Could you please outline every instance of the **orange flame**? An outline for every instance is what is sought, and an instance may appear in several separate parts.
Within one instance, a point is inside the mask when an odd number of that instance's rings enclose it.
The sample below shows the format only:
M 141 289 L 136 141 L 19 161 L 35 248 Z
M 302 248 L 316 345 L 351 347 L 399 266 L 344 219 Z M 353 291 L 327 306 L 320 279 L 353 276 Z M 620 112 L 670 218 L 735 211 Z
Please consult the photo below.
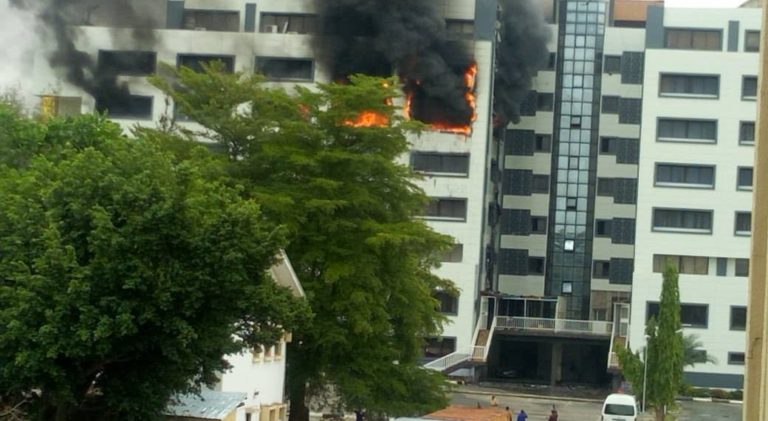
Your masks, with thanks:
M 467 88 L 464 97 L 472 111 L 469 124 L 460 124 L 449 122 L 433 122 L 429 125 L 433 130 L 450 132 L 469 136 L 472 131 L 472 123 L 477 119 L 475 89 L 476 77 L 478 70 L 476 63 L 472 63 L 466 70 L 464 74 L 464 81 Z M 406 95 L 404 108 L 406 116 L 411 117 L 411 106 L 413 99 L 413 93 L 409 91 Z M 416 83 L 419 84 L 418 80 Z
M 374 111 L 362 111 L 355 119 L 347 120 L 343 121 L 345 125 L 357 127 L 365 127 L 384 126 L 388 124 L 389 120 L 387 116 Z

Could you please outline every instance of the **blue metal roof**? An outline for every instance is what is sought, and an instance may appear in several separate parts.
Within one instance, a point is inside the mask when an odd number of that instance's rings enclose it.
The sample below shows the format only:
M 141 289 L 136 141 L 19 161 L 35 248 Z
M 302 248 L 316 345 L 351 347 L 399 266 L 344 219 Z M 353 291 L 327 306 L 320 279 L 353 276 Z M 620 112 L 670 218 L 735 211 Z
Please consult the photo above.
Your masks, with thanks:
M 183 417 L 188 417 L 204 419 L 219 420 L 225 417 L 246 400 L 248 394 L 237 392 L 222 392 L 203 389 L 199 396 L 194 394 L 176 395 L 171 401 L 164 411 L 165 415 Z

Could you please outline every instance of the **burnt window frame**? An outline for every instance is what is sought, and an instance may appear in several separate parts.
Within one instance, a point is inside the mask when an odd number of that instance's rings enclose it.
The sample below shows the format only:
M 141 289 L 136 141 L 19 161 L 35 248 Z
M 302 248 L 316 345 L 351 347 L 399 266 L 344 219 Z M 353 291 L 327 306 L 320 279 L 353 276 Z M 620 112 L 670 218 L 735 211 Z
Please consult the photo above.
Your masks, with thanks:
M 193 8 L 184 8 L 181 19 L 181 28 L 187 30 L 218 32 L 239 32 L 243 29 L 241 16 L 239 10 L 215 9 Z M 227 19 L 232 20 L 232 22 L 226 22 L 228 29 L 221 29 L 226 25 L 217 26 L 215 25 L 210 27 L 208 26 L 198 25 L 196 21 L 194 25 L 189 25 L 188 21 L 192 16 L 194 14 L 227 16 Z M 216 22 L 217 24 L 221 24 L 223 22 Z M 203 22 L 208 24 L 211 22 Z
M 319 29 L 321 20 L 317 14 L 307 13 L 289 13 L 267 12 L 261 12 L 259 15 L 258 32 L 264 34 L 297 35 L 306 35 L 317 34 L 321 32 Z M 280 25 L 285 25 L 286 22 L 277 22 L 278 19 L 287 19 L 288 26 L 283 31 Z M 277 26 L 277 32 L 272 32 L 265 29 L 273 26 Z M 292 22 L 299 27 L 301 28 L 292 27 Z M 274 19 L 276 22 L 270 22 L 269 19 Z M 290 29 L 298 29 L 295 31 Z
M 142 77 L 151 75 L 155 73 L 157 69 L 157 52 L 148 50 L 117 50 L 99 49 L 97 55 L 97 71 L 101 74 L 107 70 L 104 60 L 105 56 L 125 54 L 136 55 L 144 55 L 151 56 L 151 69 L 142 70 L 138 70 L 140 66 L 129 66 L 134 68 L 132 69 L 128 69 L 118 70 L 112 73 L 117 76 L 123 76 Z M 135 64 L 136 62 L 136 57 L 131 57 L 128 62 Z
M 254 71 L 259 74 L 263 75 L 267 81 L 274 82 L 303 82 L 310 83 L 315 81 L 316 63 L 313 58 L 305 57 L 290 57 L 268 56 L 257 56 L 254 61 Z M 308 63 L 309 67 L 307 77 L 296 77 L 292 76 L 280 77 L 272 76 L 264 72 L 262 65 L 269 60 L 274 63 L 285 62 Z

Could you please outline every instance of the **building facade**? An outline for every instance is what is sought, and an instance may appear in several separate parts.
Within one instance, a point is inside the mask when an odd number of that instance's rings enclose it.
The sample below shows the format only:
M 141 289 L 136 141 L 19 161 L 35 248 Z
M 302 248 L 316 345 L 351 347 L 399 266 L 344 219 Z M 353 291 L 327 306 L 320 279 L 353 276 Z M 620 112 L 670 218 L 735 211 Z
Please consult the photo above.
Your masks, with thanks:
M 741 389 L 743 382 L 746 340 L 745 336 L 752 202 L 752 171 L 754 152 L 760 8 L 694 10 L 653 7 L 649 13 L 644 78 L 634 282 L 632 293 L 631 343 L 636 350 L 645 346 L 644 322 L 657 311 L 665 262 L 670 261 L 678 268 L 683 334 L 696 334 L 702 345 L 701 350 L 718 361 L 686 367 L 686 379 L 693 385 Z

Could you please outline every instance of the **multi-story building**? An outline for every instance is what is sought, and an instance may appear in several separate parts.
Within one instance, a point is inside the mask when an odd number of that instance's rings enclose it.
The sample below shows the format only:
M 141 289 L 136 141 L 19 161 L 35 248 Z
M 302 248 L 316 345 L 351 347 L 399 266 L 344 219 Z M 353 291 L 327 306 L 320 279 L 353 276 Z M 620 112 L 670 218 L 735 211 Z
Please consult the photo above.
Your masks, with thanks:
M 217 60 L 222 62 L 227 70 L 263 73 L 268 82 L 288 88 L 296 85 L 330 81 L 332 76 L 317 40 L 320 23 L 318 3 L 310 0 L 265 0 L 258 3 L 246 0 L 176 0 L 158 1 L 115 2 L 120 12 L 104 6 L 94 8 L 84 2 L 74 2 L 60 14 L 73 26 L 57 32 L 59 43 L 54 49 L 65 55 L 79 54 L 76 63 L 63 59 L 67 72 L 53 74 L 44 51 L 38 51 L 31 74 L 39 87 L 38 94 L 55 94 L 44 99 L 44 106 L 63 114 L 108 110 L 110 118 L 127 128 L 136 124 L 153 125 L 165 116 L 174 116 L 180 124 L 195 125 L 178 112 L 162 93 L 146 80 L 147 76 L 159 70 L 161 63 L 198 69 L 202 63 Z M 435 291 L 449 320 L 441 337 L 428 339 L 425 355 L 433 358 L 470 347 L 477 317 L 478 296 L 482 283 L 487 167 L 492 108 L 491 93 L 495 33 L 496 2 L 447 0 L 440 3 L 439 12 L 446 21 L 446 32 L 474 62 L 477 72 L 473 79 L 474 121 L 467 130 L 427 130 L 411 139 L 413 151 L 401 159 L 425 176 L 416 183 L 433 199 L 423 218 L 438 231 L 452 236 L 457 242 L 436 273 L 453 281 L 461 292 L 457 298 Z M 48 27 L 60 22 L 46 21 Z
M 695 366 L 688 375 L 693 384 L 736 387 L 743 370 L 743 329 L 748 243 L 749 210 L 754 112 L 756 45 L 759 12 L 747 9 L 680 11 L 662 8 L 655 0 L 535 0 L 551 33 L 549 65 L 535 76 L 519 122 L 494 129 L 493 103 L 500 0 L 442 0 L 438 7 L 447 29 L 478 65 L 474 89 L 476 119 L 465 131 L 429 130 L 411 139 L 412 151 L 401 159 L 425 176 L 417 182 L 433 200 L 423 216 L 429 225 L 457 240 L 436 273 L 454 281 L 460 290 L 458 298 L 435 292 L 450 321 L 440 338 L 429 338 L 424 356 L 441 360 L 433 368 L 451 370 L 466 362 L 486 365 L 485 376 L 548 382 L 606 383 L 617 366 L 611 352 L 616 341 L 642 348 L 644 322 L 660 292 L 659 262 L 673 256 L 681 268 L 681 292 L 686 333 L 697 332 L 705 348 L 719 363 Z M 215 58 L 229 70 L 262 72 L 270 83 L 288 87 L 333 79 L 334 73 L 318 45 L 319 4 L 311 0 L 223 0 L 133 1 L 135 13 L 112 13 L 106 8 L 72 7 L 67 16 L 77 25 L 72 40 L 91 59 L 82 61 L 85 72 L 106 76 L 94 80 L 120 87 L 119 104 L 97 84 L 74 84 L 52 77 L 41 51 L 31 72 L 44 93 L 56 92 L 59 113 L 109 109 L 111 117 L 125 126 L 155 123 L 164 115 L 174 115 L 184 124 L 189 124 L 144 77 L 156 71 L 160 62 L 195 68 Z M 628 328 L 632 292 L 632 328 Z
M 686 379 L 694 385 L 729 388 L 742 388 L 746 342 L 745 335 L 750 243 L 752 192 L 752 170 L 754 149 L 760 10 L 753 8 L 695 10 L 652 7 L 648 14 L 643 94 L 643 107 L 638 194 L 635 268 L 632 298 L 630 343 L 635 350 L 645 347 L 644 322 L 657 311 L 664 265 L 668 260 L 678 268 L 683 334 L 696 334 L 702 345 L 700 350 L 717 361 L 686 367 Z

